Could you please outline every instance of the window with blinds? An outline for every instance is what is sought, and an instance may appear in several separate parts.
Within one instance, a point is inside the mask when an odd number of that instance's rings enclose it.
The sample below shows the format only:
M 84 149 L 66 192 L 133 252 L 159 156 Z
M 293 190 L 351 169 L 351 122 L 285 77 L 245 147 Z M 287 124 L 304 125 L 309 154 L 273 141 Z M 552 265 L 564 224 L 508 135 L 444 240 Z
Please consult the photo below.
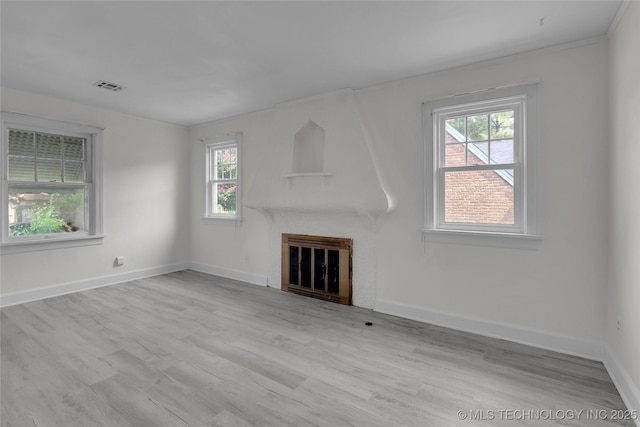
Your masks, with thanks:
M 6 120 L 3 112 L 3 165 L 7 168 L 3 188 L 5 205 L 3 209 L 3 243 L 13 243 L 66 238 L 72 239 L 100 234 L 101 226 L 98 213 L 100 203 L 94 164 L 97 157 L 94 152 L 101 130 L 89 126 L 68 124 L 23 116 L 13 123 Z M 54 124 L 56 129 L 51 131 L 27 124 L 30 119 L 42 124 Z M 77 132 L 84 129 L 91 132 Z

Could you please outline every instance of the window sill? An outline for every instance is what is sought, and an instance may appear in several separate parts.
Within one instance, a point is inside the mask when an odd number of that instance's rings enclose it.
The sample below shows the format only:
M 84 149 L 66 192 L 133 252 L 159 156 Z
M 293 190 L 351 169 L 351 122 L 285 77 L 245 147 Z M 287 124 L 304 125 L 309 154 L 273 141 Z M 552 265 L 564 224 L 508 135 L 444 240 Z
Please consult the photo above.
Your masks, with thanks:
M 77 247 L 100 245 L 103 243 L 104 235 L 100 235 L 98 236 L 88 236 L 73 238 L 65 238 L 45 240 L 37 240 L 18 242 L 13 242 L 3 243 L 0 249 L 0 255 L 9 254 L 30 252 Z
M 236 221 L 240 222 L 241 221 L 241 217 L 235 216 L 204 216 L 200 218 L 206 222 L 216 222 L 220 221 L 224 222 L 229 221 Z
M 425 241 L 437 243 L 456 244 L 479 246 L 509 248 L 518 249 L 537 250 L 542 239 L 541 235 L 505 233 L 480 232 L 470 231 L 430 229 L 423 229 L 422 231 Z

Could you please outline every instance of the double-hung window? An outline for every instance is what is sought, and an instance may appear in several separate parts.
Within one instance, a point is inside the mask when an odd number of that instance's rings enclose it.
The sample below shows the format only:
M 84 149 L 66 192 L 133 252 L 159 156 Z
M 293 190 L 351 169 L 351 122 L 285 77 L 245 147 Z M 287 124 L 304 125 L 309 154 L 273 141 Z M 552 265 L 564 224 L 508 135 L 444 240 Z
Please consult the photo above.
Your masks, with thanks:
M 492 90 L 438 100 L 425 104 L 425 233 L 436 240 L 441 240 L 445 235 L 476 239 L 488 236 L 507 238 L 519 237 L 530 238 L 537 235 L 536 208 L 537 112 L 537 85 L 527 85 Z
M 58 121 L 19 114 L 2 112 L 2 252 L 24 251 L 99 243 L 102 233 L 101 147 L 102 129 L 92 126 Z
M 204 141 L 215 141 L 206 143 L 206 210 L 205 217 L 210 218 L 219 218 L 240 219 L 241 201 L 240 133 L 225 137 L 215 138 L 208 138 Z

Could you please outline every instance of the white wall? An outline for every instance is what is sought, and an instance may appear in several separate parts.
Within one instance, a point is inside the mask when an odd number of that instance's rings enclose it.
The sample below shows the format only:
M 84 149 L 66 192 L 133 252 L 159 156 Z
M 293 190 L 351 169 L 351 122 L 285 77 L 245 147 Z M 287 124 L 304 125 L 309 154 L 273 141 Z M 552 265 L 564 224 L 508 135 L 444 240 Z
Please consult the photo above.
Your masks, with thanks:
M 9 294 L 80 281 L 93 281 L 97 278 L 184 263 L 189 260 L 189 211 L 187 130 L 182 127 L 108 111 L 62 100 L 4 88 L 1 94 L 1 106 L 4 111 L 14 111 L 57 119 L 104 126 L 104 175 L 105 237 L 103 245 L 36 252 L 1 255 L 1 291 L 3 298 Z M 121 267 L 113 267 L 114 258 L 119 255 L 126 256 L 126 264 Z
M 390 189 L 397 199 L 397 210 L 382 219 L 379 239 L 378 298 L 485 320 L 553 332 L 585 340 L 601 341 L 604 337 L 604 314 L 605 284 L 607 280 L 608 171 L 607 120 L 607 47 L 605 39 L 595 39 L 445 71 L 365 89 L 359 92 L 359 99 L 379 147 L 381 158 L 388 159 Z M 422 224 L 422 153 L 421 102 L 456 94 L 539 80 L 540 144 L 539 178 L 540 228 L 544 237 L 537 251 L 429 243 L 423 244 L 418 230 Z
M 405 304 L 570 336 L 583 340 L 601 342 L 604 338 L 605 286 L 607 279 L 608 171 L 607 118 L 607 43 L 604 37 L 587 41 L 477 64 L 358 90 L 355 94 L 366 127 L 371 135 L 372 150 L 379 159 L 389 194 L 395 201 L 396 209 L 381 218 L 376 229 L 365 228 L 367 220 L 347 215 L 316 217 L 311 221 L 287 219 L 287 224 L 303 224 L 303 232 L 311 234 L 328 232 L 364 235 L 376 262 L 373 277 L 376 300 Z M 544 238 L 538 250 L 519 250 L 429 243 L 424 245 L 420 230 L 423 224 L 423 140 L 421 103 L 444 96 L 528 81 L 540 81 L 541 138 L 540 191 L 541 228 Z M 247 209 L 242 225 L 203 222 L 198 218 L 202 209 L 202 152 L 198 137 L 240 130 L 244 132 L 245 185 L 250 185 L 269 145 L 268 135 L 273 133 L 275 109 L 201 125 L 191 130 L 192 208 L 192 259 L 198 262 L 265 275 L 273 265 L 274 239 L 278 238 L 269 222 L 255 211 Z M 354 174 L 358 174 L 358 162 L 353 162 Z M 305 103 L 297 105 L 304 111 Z
M 204 145 L 198 138 L 218 136 L 242 130 L 242 181 L 247 184 L 254 181 L 257 170 L 261 168 L 263 157 L 269 146 L 264 134 L 269 131 L 271 124 L 271 116 L 267 113 L 253 114 L 210 124 L 205 124 L 190 128 L 189 133 L 190 148 L 191 210 L 191 260 L 197 269 L 223 275 L 236 275 L 238 271 L 244 273 L 244 280 L 266 284 L 266 273 L 268 269 L 267 246 L 268 225 L 264 217 L 255 210 L 243 209 L 241 222 L 223 219 L 202 219 L 205 213 L 204 200 L 205 191 L 204 182 L 205 152 Z
M 613 353 L 635 385 L 635 409 L 640 410 L 640 204 L 640 129 L 638 125 L 640 121 L 640 3 L 631 1 L 610 39 L 610 95 L 611 115 L 610 121 L 612 154 L 611 159 L 611 176 L 612 184 L 611 199 L 612 213 L 610 267 L 610 280 L 608 290 L 608 307 L 606 319 L 606 334 L 607 342 Z M 620 321 L 620 330 L 616 329 L 618 317 Z

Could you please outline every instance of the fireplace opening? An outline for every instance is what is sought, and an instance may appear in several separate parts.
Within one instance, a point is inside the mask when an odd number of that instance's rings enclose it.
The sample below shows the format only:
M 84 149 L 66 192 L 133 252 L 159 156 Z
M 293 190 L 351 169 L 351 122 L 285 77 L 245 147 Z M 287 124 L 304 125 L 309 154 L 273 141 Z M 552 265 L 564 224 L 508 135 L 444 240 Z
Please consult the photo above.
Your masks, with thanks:
M 348 305 L 352 304 L 352 239 L 292 234 L 282 234 L 282 290 L 302 295 Z

